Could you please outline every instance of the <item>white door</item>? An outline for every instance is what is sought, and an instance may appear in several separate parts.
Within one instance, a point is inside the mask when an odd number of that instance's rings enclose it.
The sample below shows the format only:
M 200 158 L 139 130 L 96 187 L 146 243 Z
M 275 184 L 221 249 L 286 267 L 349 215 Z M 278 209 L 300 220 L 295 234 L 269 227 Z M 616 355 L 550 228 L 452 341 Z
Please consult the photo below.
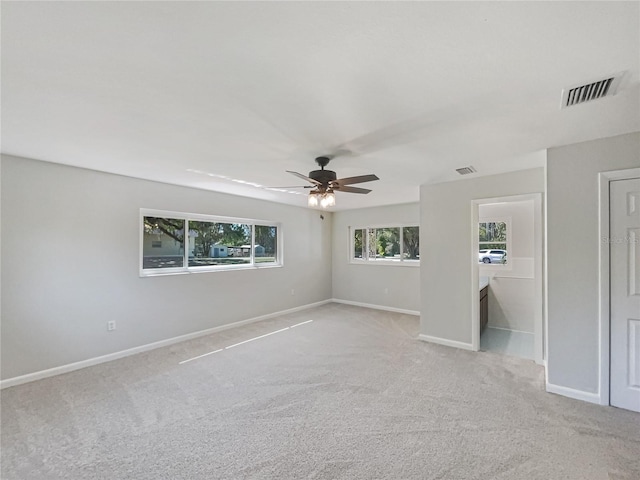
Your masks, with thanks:
M 610 182 L 610 269 L 611 331 L 610 348 L 611 355 L 610 370 L 610 403 L 614 406 L 640 412 L 640 178 L 614 181 Z

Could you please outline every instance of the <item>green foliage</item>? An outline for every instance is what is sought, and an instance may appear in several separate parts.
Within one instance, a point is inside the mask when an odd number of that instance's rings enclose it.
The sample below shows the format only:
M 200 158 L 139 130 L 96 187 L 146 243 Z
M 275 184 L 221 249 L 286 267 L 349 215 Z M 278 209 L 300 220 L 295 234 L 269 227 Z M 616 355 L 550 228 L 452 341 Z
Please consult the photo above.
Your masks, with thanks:
M 194 242 L 195 246 L 193 254 L 207 257 L 210 255 L 211 247 L 215 245 L 225 245 L 229 247 L 240 246 L 250 243 L 251 233 L 251 229 L 249 225 L 243 224 L 217 223 L 213 222 L 193 221 L 189 221 L 189 234 L 194 237 Z
M 365 230 L 361 229 L 356 229 L 354 232 L 354 258 L 362 258 L 364 253 L 364 234 Z
M 377 240 L 378 241 L 377 246 L 377 250 L 379 255 L 381 256 L 385 256 L 386 250 L 388 244 L 388 240 L 385 234 L 379 234 Z
M 392 256 L 400 253 L 399 240 L 399 228 L 384 228 L 382 229 L 376 229 L 377 250 L 380 256 Z
M 276 252 L 277 231 L 277 227 L 273 226 L 267 226 L 255 225 L 255 231 L 254 236 L 256 245 L 260 245 L 265 248 L 265 255 L 270 256 L 275 256 Z
M 368 258 L 373 259 L 383 257 L 394 257 L 399 256 L 401 252 L 400 237 L 400 227 L 383 228 L 355 229 L 353 234 L 354 246 L 354 258 L 362 258 L 367 244 L 367 239 L 366 235 L 368 234 Z M 419 259 L 419 227 L 402 227 L 403 239 L 402 251 L 405 258 L 414 259 Z
M 488 222 L 484 223 L 479 223 L 479 242 L 507 242 L 507 232 L 506 223 L 502 222 Z
M 406 257 L 410 259 L 417 259 L 419 256 L 419 227 L 415 226 L 410 227 L 403 227 L 403 250 Z
M 183 244 L 184 240 L 184 231 L 185 221 L 181 219 L 177 219 L 154 217 L 144 217 L 144 234 L 165 234 L 177 241 Z

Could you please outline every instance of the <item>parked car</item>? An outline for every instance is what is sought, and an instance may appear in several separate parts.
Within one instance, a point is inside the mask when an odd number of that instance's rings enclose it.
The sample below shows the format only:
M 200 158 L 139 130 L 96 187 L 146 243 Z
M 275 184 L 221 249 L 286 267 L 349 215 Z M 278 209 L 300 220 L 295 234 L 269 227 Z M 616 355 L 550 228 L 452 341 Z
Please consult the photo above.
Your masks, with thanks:
M 506 259 L 507 251 L 499 249 L 484 249 L 479 251 L 479 262 L 487 264 L 495 263 L 500 264 L 506 263 Z

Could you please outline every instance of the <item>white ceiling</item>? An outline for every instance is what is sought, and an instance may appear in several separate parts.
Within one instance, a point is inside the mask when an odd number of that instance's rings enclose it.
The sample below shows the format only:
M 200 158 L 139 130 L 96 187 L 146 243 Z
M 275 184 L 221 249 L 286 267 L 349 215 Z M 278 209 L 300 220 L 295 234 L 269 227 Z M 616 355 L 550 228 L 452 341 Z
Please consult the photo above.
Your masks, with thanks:
M 266 190 L 237 180 L 264 186 L 303 185 L 285 169 L 306 173 L 316 168 L 315 156 L 342 152 L 329 165 L 340 177 L 376 173 L 382 180 L 357 186 L 374 189 L 369 195 L 337 194 L 338 209 L 418 201 L 420 184 L 462 179 L 453 169 L 473 164 L 481 175 L 541 166 L 549 147 L 640 130 L 640 2 L 167 2 L 2 2 L 2 153 L 304 206 L 305 196 Z M 603 78 L 619 71 L 629 71 L 616 96 L 560 110 L 561 89 Z

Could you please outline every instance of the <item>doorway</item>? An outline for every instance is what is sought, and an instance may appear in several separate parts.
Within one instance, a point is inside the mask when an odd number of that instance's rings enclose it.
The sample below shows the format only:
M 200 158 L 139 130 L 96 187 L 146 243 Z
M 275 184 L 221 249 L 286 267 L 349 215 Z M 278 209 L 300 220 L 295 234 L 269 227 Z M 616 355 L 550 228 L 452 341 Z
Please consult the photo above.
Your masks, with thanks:
M 543 263 L 542 194 L 529 194 L 506 197 L 481 199 L 472 201 L 472 291 L 472 343 L 474 350 L 486 350 L 533 360 L 539 364 L 544 364 L 543 318 Z

